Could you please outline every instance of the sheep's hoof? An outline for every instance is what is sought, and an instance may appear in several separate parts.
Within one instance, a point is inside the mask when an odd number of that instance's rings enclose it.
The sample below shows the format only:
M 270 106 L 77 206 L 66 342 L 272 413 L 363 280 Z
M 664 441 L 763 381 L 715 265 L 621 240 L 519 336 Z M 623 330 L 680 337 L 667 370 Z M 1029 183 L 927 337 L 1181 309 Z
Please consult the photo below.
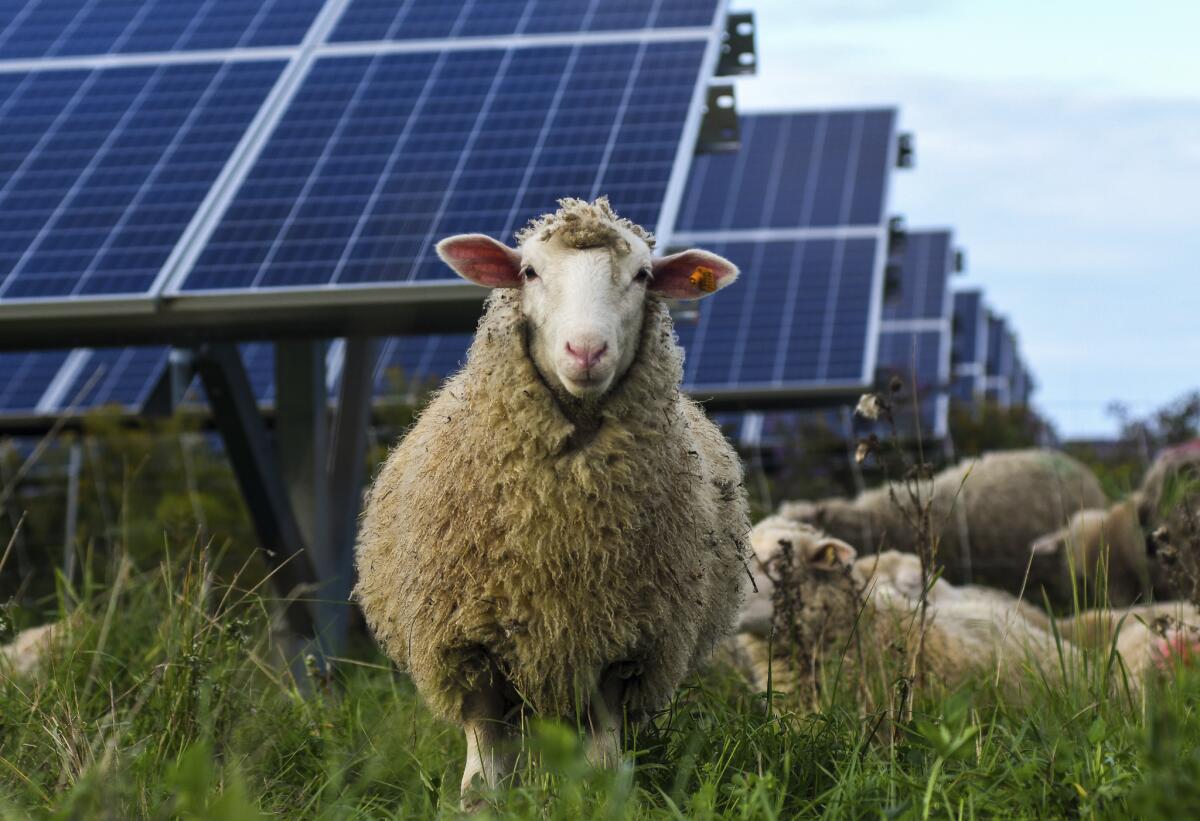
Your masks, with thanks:
M 467 814 L 477 814 L 490 806 L 487 794 L 488 789 L 485 783 L 482 772 L 477 772 L 468 777 L 464 777 L 460 790 L 460 810 Z

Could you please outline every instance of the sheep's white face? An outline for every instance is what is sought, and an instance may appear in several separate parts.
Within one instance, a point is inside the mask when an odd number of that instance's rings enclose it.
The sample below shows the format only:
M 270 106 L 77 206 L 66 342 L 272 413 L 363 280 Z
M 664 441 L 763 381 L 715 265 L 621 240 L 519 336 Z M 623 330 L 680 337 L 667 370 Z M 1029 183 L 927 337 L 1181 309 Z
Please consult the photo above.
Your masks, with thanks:
M 774 616 L 774 598 L 777 581 L 796 584 L 800 578 L 781 579 L 786 554 L 790 551 L 792 572 L 799 576 L 820 581 L 822 577 L 835 572 L 843 572 L 852 566 L 856 558 L 856 550 L 847 543 L 799 523 L 777 515 L 763 520 L 750 532 L 750 542 L 755 557 L 750 571 L 754 584 L 739 616 L 737 631 L 767 637 L 770 633 Z
M 514 250 L 482 234 L 460 235 L 442 240 L 437 247 L 439 255 L 458 275 L 486 287 L 521 288 L 522 308 L 530 328 L 529 351 L 542 376 L 577 399 L 601 398 L 630 367 L 637 354 L 647 293 L 653 291 L 677 299 L 698 299 L 734 281 L 738 268 L 719 256 L 695 249 L 654 260 L 646 243 L 630 231 L 622 231 L 621 251 L 612 246 L 572 248 L 552 236 L 547 240 L 532 238 Z
M 650 251 L 644 242 L 634 237 L 629 253 L 619 253 L 609 248 L 570 249 L 557 242 L 528 241 L 521 247 L 522 307 L 530 329 L 530 352 L 541 373 L 577 398 L 595 398 L 605 394 L 617 378 L 627 370 L 638 350 L 647 289 L 650 283 L 652 264 Z

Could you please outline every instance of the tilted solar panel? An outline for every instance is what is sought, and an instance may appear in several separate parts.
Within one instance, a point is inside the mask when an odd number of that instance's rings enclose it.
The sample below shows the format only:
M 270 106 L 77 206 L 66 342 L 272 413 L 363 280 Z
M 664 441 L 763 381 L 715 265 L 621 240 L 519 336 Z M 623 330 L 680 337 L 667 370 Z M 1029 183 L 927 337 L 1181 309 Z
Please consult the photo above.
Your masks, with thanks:
M 904 418 L 897 427 L 903 432 L 913 434 L 912 399 L 915 395 L 920 409 L 919 419 L 923 436 L 943 437 L 948 429 L 948 391 L 952 380 L 951 363 L 953 298 L 949 286 L 954 256 L 951 233 L 947 230 L 917 231 L 906 232 L 904 250 L 894 285 L 885 295 L 878 347 L 876 385 L 883 387 L 893 377 L 899 377 L 906 388 L 899 401 Z
M 553 208 L 556 197 L 608 195 L 621 213 L 653 228 L 661 209 L 707 44 L 697 41 L 449 51 L 321 59 L 313 69 L 181 287 L 182 292 L 349 285 L 452 278 L 432 248 L 445 235 L 471 230 L 506 239 L 528 219 Z
M 982 291 L 975 289 L 955 291 L 954 297 L 952 350 L 953 396 L 957 401 L 968 404 L 975 403 L 983 393 L 986 368 L 988 326 Z
M 715 0 L 565 0 L 470 0 L 460 3 L 437 0 L 351 0 L 330 38 L 330 42 L 432 39 L 521 34 L 565 34 L 583 32 L 623 31 L 656 28 L 705 27 L 711 25 L 719 3 Z
M 65 351 L 40 351 L 0 354 L 0 412 L 7 414 L 23 414 L 36 412 L 41 398 L 69 354 Z
M 146 293 L 281 71 L 282 61 L 226 62 L 0 74 L 0 301 Z
M 787 385 L 794 387 L 861 384 L 869 339 L 870 307 L 876 275 L 878 240 L 864 238 L 706 244 L 707 248 L 734 261 L 746 274 L 740 283 L 701 303 L 697 323 L 679 323 L 676 330 L 687 354 L 684 383 L 689 390 L 719 392 L 734 387 L 749 391 Z
M 904 255 L 899 265 L 899 279 L 894 290 L 886 293 L 881 315 L 884 322 L 926 319 L 949 320 L 952 309 L 949 280 L 953 265 L 953 252 L 951 234 L 948 230 L 908 230 L 905 235 Z
M 168 349 L 161 346 L 90 350 L 85 360 L 78 364 L 75 378 L 66 388 L 54 410 L 63 411 L 70 409 L 81 411 L 107 405 L 117 405 L 137 412 L 142 408 L 164 372 L 169 354 Z
M 93 55 L 167 52 L 297 45 L 301 42 L 325 0 L 155 0 L 8 0 L 0 6 L 0 60 L 66 57 Z
M 889 330 L 885 324 L 879 338 L 879 374 L 881 388 L 893 374 L 904 382 L 904 390 L 896 400 L 894 409 L 899 433 L 906 436 L 916 434 L 912 427 L 913 396 L 917 399 L 922 437 L 943 437 L 948 427 L 948 382 L 946 375 L 948 357 L 946 333 L 941 330 L 925 331 Z
M 895 136 L 896 111 L 889 109 L 854 110 L 745 115 L 740 119 L 741 147 L 736 153 L 698 155 L 694 160 L 675 229 L 682 233 L 851 226 L 879 226 L 884 220 L 885 195 Z

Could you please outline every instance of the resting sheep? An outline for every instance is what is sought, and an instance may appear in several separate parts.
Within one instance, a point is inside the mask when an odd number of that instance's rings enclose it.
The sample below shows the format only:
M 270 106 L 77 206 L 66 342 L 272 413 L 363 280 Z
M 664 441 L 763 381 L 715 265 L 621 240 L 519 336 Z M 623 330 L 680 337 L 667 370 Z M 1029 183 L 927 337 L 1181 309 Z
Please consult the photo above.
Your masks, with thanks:
M 1063 454 L 1047 450 L 1030 449 L 994 453 L 950 467 L 921 483 L 921 499 L 932 499 L 933 536 L 938 545 L 937 560 L 946 579 L 954 583 L 979 583 L 1017 593 L 1022 591 L 1030 558 L 1029 546 L 1034 540 L 1063 526 L 1077 510 L 1102 507 L 1107 501 L 1097 479 L 1083 464 Z M 791 502 L 780 506 L 781 515 L 810 523 L 830 535 L 873 553 L 888 549 L 918 553 L 917 534 L 908 511 L 899 506 L 907 503 L 907 490 L 897 482 L 894 500 L 888 486 L 865 492 L 853 500 L 833 498 L 814 502 Z
M 772 687 L 814 705 L 839 672 L 845 681 L 861 683 L 871 676 L 891 680 L 895 673 L 907 673 L 910 654 L 915 652 L 921 628 L 915 602 L 889 580 L 874 577 L 874 563 L 857 563 L 854 547 L 804 524 L 777 515 L 760 522 L 750 534 L 756 565 L 754 576 L 757 590 L 744 607 L 734 654 L 754 685 L 765 689 L 769 670 Z M 1026 666 L 1034 662 L 1051 681 L 1060 673 L 1058 650 L 1053 637 L 1026 621 L 1018 612 L 985 602 L 956 601 L 949 584 L 938 582 L 939 604 L 930 611 L 924 639 L 924 670 L 929 679 L 952 689 L 973 677 L 992 676 L 1004 692 L 1017 693 L 1027 684 Z
M 1140 601 L 1161 600 L 1192 593 L 1193 581 L 1179 579 L 1181 567 L 1171 564 L 1189 544 L 1189 532 L 1200 532 L 1200 527 L 1188 525 L 1189 509 L 1194 520 L 1200 508 L 1200 443 L 1193 442 L 1164 451 L 1149 468 L 1140 488 L 1121 501 L 1105 509 L 1081 510 L 1074 515 L 1068 525 L 1036 540 L 1031 547 L 1038 582 L 1056 591 L 1050 598 L 1070 602 L 1074 590 L 1098 591 L 1101 581 L 1106 586 L 1108 603 L 1116 607 Z M 1160 556 L 1158 540 L 1164 544 Z
M 751 532 L 758 592 L 750 597 L 742 613 L 733 657 L 756 687 L 765 688 L 770 674 L 772 688 L 814 703 L 835 669 L 851 681 L 886 673 L 889 656 L 893 674 L 904 671 L 904 650 L 912 653 L 919 631 L 920 563 L 918 557 L 893 551 L 856 560 L 853 548 L 806 525 L 774 516 L 763 521 Z M 1079 647 L 1103 650 L 1115 645 L 1132 692 L 1139 692 L 1148 675 L 1172 662 L 1192 659 L 1200 646 L 1200 612 L 1189 603 L 1177 602 L 1119 610 L 1093 610 L 1052 624 L 1042 612 L 1002 592 L 985 588 L 959 588 L 939 579 L 929 587 L 924 659 L 929 680 L 954 689 L 972 678 L 989 677 L 1008 695 L 1018 695 L 1030 680 L 1025 671 L 1032 666 L 1051 684 L 1078 666 Z
M 451 236 L 436 247 L 443 260 L 465 279 L 493 288 L 463 369 L 446 382 L 384 464 L 369 494 L 357 549 L 357 595 L 375 637 L 395 662 L 408 671 L 431 711 L 464 727 L 469 751 L 462 781 L 464 796 L 478 776 L 491 786 L 512 769 L 503 745 L 516 739 L 521 710 L 579 721 L 589 730 L 588 753 L 598 763 L 616 760 L 623 716 L 635 720 L 665 705 L 687 673 L 697 667 L 733 627 L 747 579 L 745 559 L 749 525 L 740 461 L 714 424 L 679 389 L 683 363 L 663 297 L 696 299 L 733 282 L 738 270 L 723 258 L 696 249 L 652 259 L 653 237 L 614 214 L 604 198 L 592 203 L 571 199 L 518 234 L 517 250 L 482 235 Z
M 1067 525 L 1034 541 L 1030 548 L 1033 558 L 1032 582 L 1045 588 L 1052 602 L 1067 603 L 1077 596 L 1081 604 L 1091 604 L 1102 592 L 1109 605 L 1118 607 L 1149 600 L 1151 594 L 1146 539 L 1137 514 L 1141 495 L 1136 493 L 1107 509 L 1089 509 L 1076 512 Z

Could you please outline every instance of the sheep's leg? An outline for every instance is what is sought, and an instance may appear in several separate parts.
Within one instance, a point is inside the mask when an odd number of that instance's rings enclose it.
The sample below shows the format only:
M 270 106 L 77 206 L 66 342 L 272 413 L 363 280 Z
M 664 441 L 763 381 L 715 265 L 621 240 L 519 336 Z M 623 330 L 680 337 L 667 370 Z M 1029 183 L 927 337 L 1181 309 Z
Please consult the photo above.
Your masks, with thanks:
M 481 787 L 493 788 L 512 771 L 511 753 L 501 749 L 508 735 L 505 720 L 505 702 L 498 689 L 488 689 L 470 694 L 464 699 L 463 722 L 467 747 L 466 761 L 460 788 L 460 802 L 464 810 L 473 811 L 483 808 L 483 800 L 479 794 Z
M 612 665 L 605 671 L 589 705 L 588 715 L 589 721 L 586 755 L 590 763 L 598 767 L 614 767 L 620 762 L 620 742 L 623 717 L 623 706 L 628 680 L 638 672 L 637 664 L 625 662 Z

